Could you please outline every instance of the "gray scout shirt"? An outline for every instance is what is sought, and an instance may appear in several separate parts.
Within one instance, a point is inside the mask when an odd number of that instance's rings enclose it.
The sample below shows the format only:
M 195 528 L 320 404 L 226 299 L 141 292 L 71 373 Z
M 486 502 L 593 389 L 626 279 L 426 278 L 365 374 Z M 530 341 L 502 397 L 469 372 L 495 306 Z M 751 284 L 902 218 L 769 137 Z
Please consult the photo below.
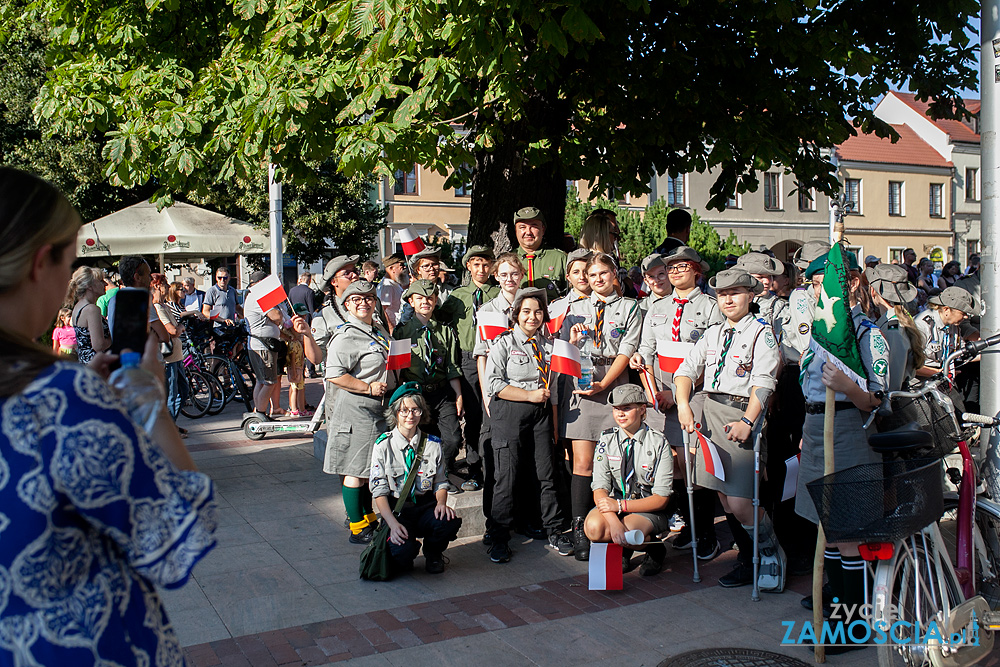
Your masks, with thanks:
M 674 376 L 688 377 L 694 384 L 704 372 L 704 391 L 749 398 L 752 387 L 761 387 L 773 390 L 776 386 L 776 378 L 781 359 L 777 343 L 769 324 L 748 314 L 733 327 L 727 321 L 710 327 L 698 341 L 692 351 L 681 364 Z M 727 350 L 725 346 L 726 331 L 734 330 Z
M 811 338 L 811 324 L 813 320 L 816 303 L 815 293 L 811 285 L 797 288 L 791 292 L 788 304 L 789 318 L 785 324 L 784 343 L 789 349 L 790 357 L 785 356 L 791 361 L 798 362 L 798 358 L 808 349 Z
M 630 439 L 622 428 L 616 427 L 603 431 L 596 446 L 593 469 L 592 490 L 602 489 L 616 499 L 644 498 L 653 495 L 668 497 L 672 492 L 673 455 L 669 444 L 663 434 L 643 424 L 636 433 L 634 439 Z M 627 493 L 628 488 L 623 488 L 622 473 L 624 468 L 623 461 L 629 453 L 633 456 L 636 486 L 633 493 Z
M 596 293 L 592 293 L 589 298 L 572 303 L 559 333 L 559 338 L 569 341 L 571 327 L 580 322 L 587 327 L 589 335 L 585 349 L 594 356 L 612 359 L 618 355 L 632 356 L 638 348 L 641 334 L 641 315 L 638 302 L 634 299 L 618 296 L 615 292 L 603 299 Z M 603 340 L 601 345 L 596 345 L 594 329 L 597 323 L 598 306 L 601 301 L 605 303 L 602 328 Z M 604 376 L 596 371 L 595 379 L 599 380 Z
M 884 391 L 888 384 L 889 360 L 887 343 L 881 332 L 867 317 L 857 304 L 851 310 L 856 335 L 858 339 L 861 358 L 868 375 L 868 392 Z M 817 355 L 808 355 L 803 358 L 803 362 L 810 356 L 811 360 L 805 364 L 802 390 L 806 401 L 816 403 L 826 401 L 826 387 L 822 381 L 823 358 Z M 836 402 L 848 400 L 845 394 L 838 392 L 834 394 Z
M 418 430 L 412 439 L 408 440 L 397 428 L 376 438 L 373 446 L 369 481 L 371 493 L 374 498 L 386 496 L 399 497 L 399 492 L 404 485 L 408 471 L 405 460 L 405 449 L 412 446 L 414 455 L 419 448 L 420 439 L 425 435 Z M 447 487 L 448 482 L 439 438 L 428 434 L 412 488 L 415 495 L 420 496 Z
M 915 376 L 914 361 L 910 339 L 893 311 L 889 310 L 876 321 L 876 325 L 882 333 L 886 340 L 889 352 L 888 356 L 889 366 L 886 387 L 888 391 L 900 391 L 908 381 Z
M 961 339 L 958 327 L 944 324 L 937 310 L 929 308 L 916 316 L 915 322 L 924 339 L 928 365 L 940 367 L 947 357 L 961 345 Z
M 386 369 L 389 335 L 379 324 L 368 325 L 348 313 L 346 322 L 338 328 L 333 338 L 328 345 L 325 376 L 328 380 L 348 374 L 361 381 L 368 382 L 382 381 L 388 383 L 387 395 L 393 391 L 397 381 L 394 373 L 387 373 Z
M 542 360 L 541 365 L 536 358 L 528 337 L 518 325 L 511 330 L 503 333 L 494 340 L 487 359 L 485 384 L 490 397 L 496 397 L 502 389 L 508 385 L 531 391 L 543 387 L 543 375 L 548 378 L 551 357 L 552 343 L 544 337 L 540 330 L 533 338 L 538 345 Z
M 495 298 L 486 303 L 479 309 L 478 313 L 489 312 L 494 312 L 501 313 L 508 317 L 509 322 L 513 303 L 507 300 L 505 293 L 501 291 Z M 476 327 L 476 343 L 473 351 L 474 357 L 487 356 L 489 352 L 492 343 L 481 337 L 477 322 Z
M 645 364 L 653 366 L 655 377 L 661 388 L 670 386 L 672 375 L 660 369 L 657 359 L 657 341 L 672 341 L 672 327 L 678 306 L 676 294 L 670 294 L 653 302 L 643 321 L 640 344 L 638 350 Z M 683 304 L 680 326 L 680 342 L 693 344 L 697 342 L 711 325 L 723 322 L 724 318 L 719 311 L 716 300 L 695 287 L 687 296 L 688 303 Z

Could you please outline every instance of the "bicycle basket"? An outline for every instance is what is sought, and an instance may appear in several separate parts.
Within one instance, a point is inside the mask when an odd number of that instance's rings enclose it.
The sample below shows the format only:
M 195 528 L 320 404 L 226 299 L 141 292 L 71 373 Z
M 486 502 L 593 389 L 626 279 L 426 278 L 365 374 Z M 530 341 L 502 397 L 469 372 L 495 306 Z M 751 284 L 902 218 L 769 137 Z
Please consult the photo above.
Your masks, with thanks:
M 934 440 L 933 446 L 916 450 L 909 454 L 897 454 L 899 458 L 923 459 L 942 458 L 955 449 L 958 441 L 968 438 L 969 434 L 964 431 L 956 430 L 954 421 L 948 411 L 930 394 L 913 399 L 893 399 L 891 403 L 892 413 L 878 417 L 877 428 L 879 432 L 894 431 L 914 421 L 922 430 L 930 433 Z M 962 407 L 960 403 L 956 403 L 957 411 L 961 411 Z
M 806 485 L 816 507 L 828 542 L 893 542 L 918 531 L 939 519 L 943 512 L 942 468 L 939 459 L 912 459 L 859 465 L 826 476 Z

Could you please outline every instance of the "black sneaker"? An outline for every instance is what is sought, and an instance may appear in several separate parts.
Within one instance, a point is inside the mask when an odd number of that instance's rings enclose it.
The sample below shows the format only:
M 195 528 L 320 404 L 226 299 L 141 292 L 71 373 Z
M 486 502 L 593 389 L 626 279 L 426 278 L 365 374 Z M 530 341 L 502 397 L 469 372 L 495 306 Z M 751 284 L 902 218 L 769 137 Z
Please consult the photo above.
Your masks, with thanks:
M 721 552 L 721 546 L 717 538 L 711 537 L 713 538 L 703 538 L 698 541 L 697 556 L 699 560 L 711 560 L 718 556 Z
M 500 543 L 494 543 L 489 550 L 490 560 L 494 563 L 506 563 L 510 561 L 512 554 L 512 552 L 507 542 Z
M 426 556 L 425 561 L 425 571 L 430 574 L 439 574 L 444 572 L 446 560 L 442 555 L 433 555 L 431 556 Z
M 689 550 L 693 548 L 693 543 L 690 526 L 685 525 L 680 528 L 672 543 L 673 548 L 679 550 Z
M 731 572 L 719 578 L 719 586 L 726 588 L 734 588 L 749 585 L 753 583 L 753 568 L 752 564 L 746 564 L 738 561 Z
M 485 532 L 481 540 L 483 545 L 488 547 L 492 546 L 493 542 L 492 536 L 489 532 Z
M 631 572 L 634 567 L 632 563 L 632 558 L 634 554 L 634 550 L 627 548 L 623 548 L 622 563 L 622 572 L 625 573 Z
M 352 533 L 349 538 L 349 542 L 353 544 L 366 545 L 370 543 L 376 531 L 376 524 L 371 524 L 371 523 L 356 534 Z
M 548 534 L 546 530 L 542 528 L 530 527 L 520 527 L 515 529 L 515 532 L 519 534 L 534 540 L 544 540 L 548 539 Z
M 654 544 L 647 547 L 645 556 L 639 568 L 639 572 L 640 576 L 652 576 L 659 573 L 662 569 L 666 554 L 666 547 L 662 544 Z
M 553 534 L 548 537 L 548 546 L 557 552 L 560 556 L 569 556 L 574 554 L 574 547 L 569 537 L 563 534 Z

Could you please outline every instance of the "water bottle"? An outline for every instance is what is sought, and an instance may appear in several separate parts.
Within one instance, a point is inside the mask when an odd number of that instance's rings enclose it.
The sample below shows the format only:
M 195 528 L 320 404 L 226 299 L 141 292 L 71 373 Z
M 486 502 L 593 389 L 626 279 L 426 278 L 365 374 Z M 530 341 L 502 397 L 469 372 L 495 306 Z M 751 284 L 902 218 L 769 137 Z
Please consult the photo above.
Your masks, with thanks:
M 589 352 L 581 348 L 581 376 L 577 381 L 578 390 L 588 390 L 592 387 L 594 366 Z
M 139 366 L 141 355 L 136 352 L 125 352 L 120 355 L 121 367 L 112 373 L 108 382 L 118 393 L 132 419 L 148 433 L 152 432 L 158 420 L 165 413 L 165 389 L 162 382 L 153 375 Z

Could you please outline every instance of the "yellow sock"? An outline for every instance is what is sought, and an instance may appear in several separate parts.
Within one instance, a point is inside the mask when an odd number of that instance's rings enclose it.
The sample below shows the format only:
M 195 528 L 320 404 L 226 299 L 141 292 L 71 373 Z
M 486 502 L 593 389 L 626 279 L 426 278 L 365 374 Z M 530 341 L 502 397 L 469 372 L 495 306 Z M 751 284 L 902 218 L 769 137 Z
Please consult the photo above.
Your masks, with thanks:
M 370 522 L 367 517 L 358 522 L 350 522 L 349 526 L 352 534 L 359 534 L 362 530 L 368 526 Z
M 370 524 L 374 524 L 377 520 L 377 516 L 374 512 L 370 512 L 366 514 L 365 515 L 365 520 L 367 520 Z

